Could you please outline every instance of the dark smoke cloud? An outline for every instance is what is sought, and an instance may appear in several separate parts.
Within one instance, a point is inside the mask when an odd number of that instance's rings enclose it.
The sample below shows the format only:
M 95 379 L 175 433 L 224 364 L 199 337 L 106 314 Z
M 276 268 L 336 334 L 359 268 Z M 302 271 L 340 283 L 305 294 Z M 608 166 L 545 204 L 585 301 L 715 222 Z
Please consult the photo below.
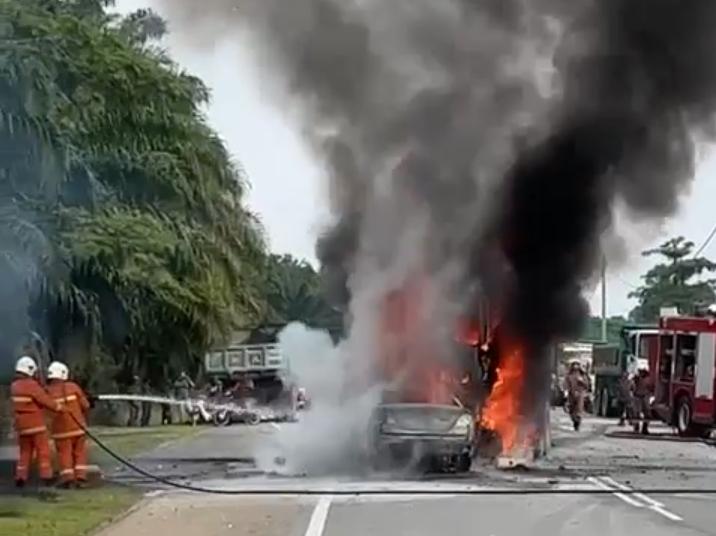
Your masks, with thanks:
M 506 231 L 505 250 L 517 282 L 514 312 L 523 330 L 542 340 L 574 333 L 585 306 L 579 298 L 582 284 L 592 273 L 599 259 L 597 240 L 610 221 L 610 209 L 616 195 L 620 195 L 631 209 L 641 216 L 663 217 L 673 212 L 684 189 L 693 176 L 695 138 L 712 134 L 716 96 L 716 4 L 703 0 L 603 0 L 582 4 L 583 9 L 564 13 L 565 34 L 556 57 L 562 85 L 549 135 L 543 142 L 522 154 L 507 177 L 506 207 L 498 228 Z
M 327 166 L 336 223 L 318 242 L 318 255 L 338 300 L 346 303 L 370 281 L 403 261 L 400 247 L 409 233 L 425 223 L 418 264 L 408 268 L 440 273 L 450 266 L 458 266 L 444 300 L 464 302 L 465 289 L 482 291 L 503 302 L 509 326 L 540 356 L 550 342 L 577 334 L 588 310 L 581 294 L 600 262 L 600 236 L 610 227 L 613 202 L 619 197 L 637 217 L 660 219 L 671 215 L 693 175 L 695 139 L 713 139 L 716 104 L 716 2 L 709 0 L 309 0 L 213 1 L 196 11 L 194 1 L 164 0 L 164 7 L 180 33 L 204 40 L 219 28 L 231 28 L 218 38 L 227 39 L 243 29 L 253 37 L 252 46 L 269 77 L 280 82 L 297 104 L 306 138 Z
M 410 214 L 427 211 L 431 222 L 425 263 L 433 269 L 468 256 L 491 209 L 487 194 L 499 181 L 512 155 L 511 139 L 540 108 L 541 100 L 535 89 L 528 43 L 533 22 L 520 3 L 418 0 L 343 2 L 332 0 L 304 0 L 296 2 L 268 1 L 239 3 L 211 2 L 201 14 L 190 10 L 191 2 L 165 2 L 172 21 L 191 20 L 193 30 L 203 26 L 209 32 L 233 18 L 237 29 L 246 28 L 258 39 L 251 42 L 270 76 L 282 78 L 291 95 L 298 97 L 306 137 L 324 161 L 330 175 L 332 205 L 338 222 L 319 241 L 317 250 L 337 299 L 346 302 L 360 249 L 367 251 L 381 268 L 395 263 L 396 244 L 413 223 Z

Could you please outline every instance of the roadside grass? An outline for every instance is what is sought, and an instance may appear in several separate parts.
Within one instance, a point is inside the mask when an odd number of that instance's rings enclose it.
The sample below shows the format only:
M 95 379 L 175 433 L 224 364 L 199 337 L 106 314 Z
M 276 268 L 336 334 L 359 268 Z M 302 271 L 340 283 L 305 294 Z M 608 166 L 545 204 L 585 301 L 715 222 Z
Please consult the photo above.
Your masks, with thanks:
M 128 487 L 109 486 L 85 490 L 53 491 L 41 495 L 23 496 L 5 496 L 0 499 L 0 534 L 9 536 L 13 535 L 32 536 L 82 536 L 90 534 L 102 524 L 115 518 L 135 504 L 143 496 L 140 491 Z
M 17 495 L 0 495 L 0 536 L 82 536 L 90 534 L 100 526 L 125 512 L 143 497 L 142 490 L 105 483 L 87 490 L 55 490 Z M 92 427 L 91 431 L 110 448 L 123 457 L 132 457 L 151 450 L 165 443 L 187 438 L 197 433 L 202 428 L 177 425 L 169 426 L 140 428 Z M 118 463 L 89 439 L 91 463 L 106 467 Z
M 108 447 L 123 457 L 131 457 L 141 453 L 147 452 L 167 442 L 171 442 L 190 437 L 203 429 L 199 427 L 194 427 L 187 425 L 171 425 L 169 426 L 138 428 L 92 427 L 91 432 L 95 435 Z M 110 463 L 116 463 L 113 458 L 90 440 L 90 461 L 101 466 Z

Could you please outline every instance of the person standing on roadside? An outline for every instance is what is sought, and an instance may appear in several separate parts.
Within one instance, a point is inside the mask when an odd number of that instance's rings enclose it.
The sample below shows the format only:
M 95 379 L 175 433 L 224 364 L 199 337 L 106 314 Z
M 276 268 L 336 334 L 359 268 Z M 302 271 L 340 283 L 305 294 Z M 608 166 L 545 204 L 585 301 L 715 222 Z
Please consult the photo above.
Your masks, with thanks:
M 15 429 L 17 436 L 19 455 L 16 466 L 15 479 L 16 486 L 20 488 L 24 487 L 29 475 L 30 464 L 36 459 L 38 463 L 40 479 L 48 485 L 52 482 L 53 474 L 48 431 L 46 427 L 44 409 L 57 413 L 66 411 L 61 404 L 53 399 L 45 390 L 36 378 L 38 367 L 34 359 L 28 356 L 23 356 L 18 359 L 15 368 L 16 375 L 11 385 L 11 400 L 13 405 Z
M 185 371 L 182 371 L 174 384 L 175 399 L 182 401 L 188 401 L 190 397 L 191 391 L 194 387 L 194 384 Z M 187 403 L 180 406 L 180 423 L 183 424 L 187 421 Z
M 633 408 L 634 404 L 633 395 L 633 382 L 628 372 L 629 371 L 623 371 L 617 383 L 617 397 L 619 417 L 618 426 L 624 426 L 625 420 L 631 424 L 633 421 Z
M 649 419 L 651 410 L 650 405 L 650 400 L 652 388 L 647 368 L 640 368 L 634 380 L 633 388 L 634 414 L 633 429 L 635 433 L 640 433 L 645 435 L 649 435 Z

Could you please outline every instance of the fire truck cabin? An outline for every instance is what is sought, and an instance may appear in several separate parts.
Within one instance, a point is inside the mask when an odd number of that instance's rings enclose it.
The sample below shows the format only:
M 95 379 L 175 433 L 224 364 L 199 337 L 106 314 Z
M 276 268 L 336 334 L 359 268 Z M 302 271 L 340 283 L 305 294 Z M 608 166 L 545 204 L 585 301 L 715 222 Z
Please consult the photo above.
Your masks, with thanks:
M 650 364 L 655 363 L 654 368 L 650 367 L 650 375 L 654 388 L 653 410 L 664 421 L 675 426 L 681 435 L 705 437 L 709 435 L 716 419 L 716 405 L 714 401 L 716 370 L 716 318 L 707 317 L 664 316 L 659 321 L 659 337 L 655 356 L 650 356 Z

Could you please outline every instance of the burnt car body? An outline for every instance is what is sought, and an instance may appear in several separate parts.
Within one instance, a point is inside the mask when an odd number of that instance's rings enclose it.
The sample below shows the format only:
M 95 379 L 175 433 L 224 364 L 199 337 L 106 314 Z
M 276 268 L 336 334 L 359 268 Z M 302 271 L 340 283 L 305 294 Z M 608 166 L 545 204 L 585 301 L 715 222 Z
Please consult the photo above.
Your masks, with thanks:
M 438 470 L 469 471 L 472 462 L 475 428 L 473 416 L 466 409 L 456 406 L 416 403 L 400 403 L 396 404 L 382 404 L 374 410 L 371 421 L 371 455 L 375 469 L 385 469 L 399 467 L 426 467 Z

